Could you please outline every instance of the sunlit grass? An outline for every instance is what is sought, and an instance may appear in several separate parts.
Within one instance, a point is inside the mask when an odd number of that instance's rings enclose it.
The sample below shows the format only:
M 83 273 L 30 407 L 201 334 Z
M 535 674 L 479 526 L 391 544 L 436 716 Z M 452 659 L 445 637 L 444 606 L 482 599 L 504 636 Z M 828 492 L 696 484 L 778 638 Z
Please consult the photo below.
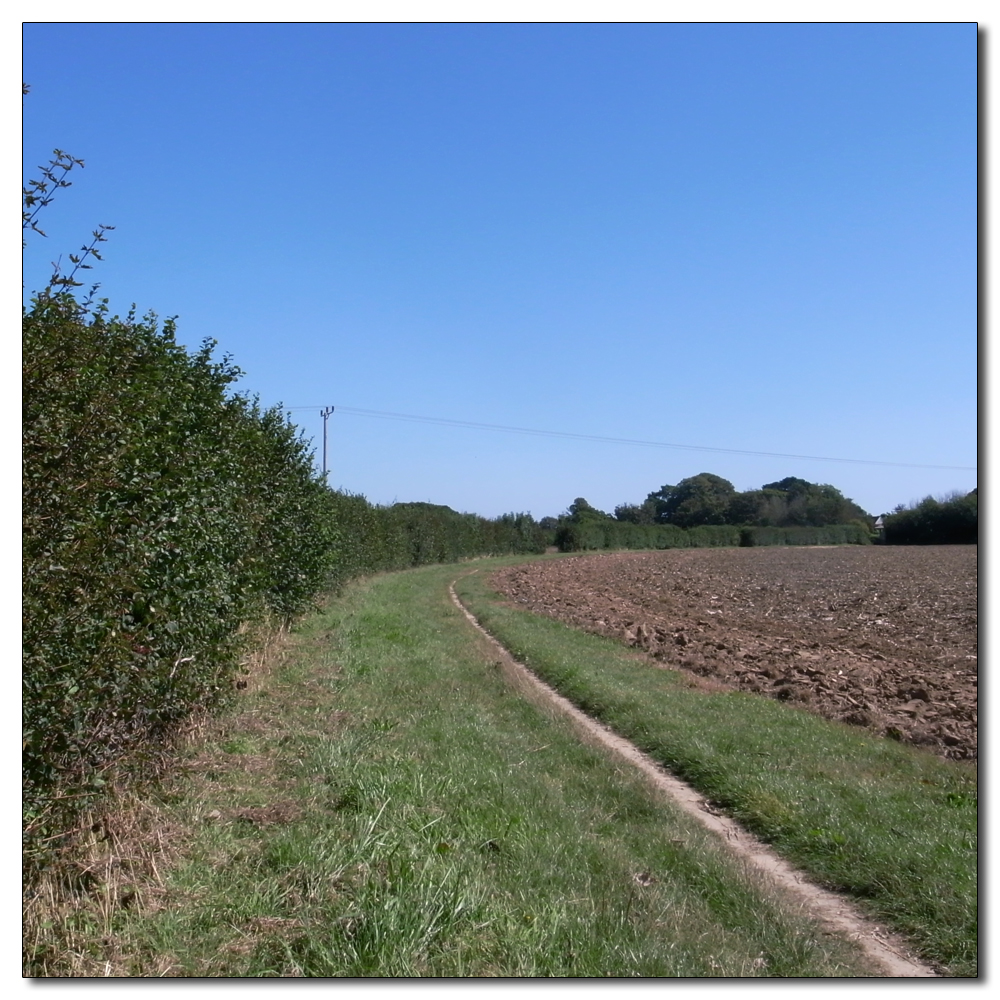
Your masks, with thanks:
M 443 568 L 384 576 L 357 586 L 299 629 L 286 668 L 244 701 L 241 713 L 220 727 L 212 746 L 193 751 L 189 771 L 164 789 L 161 817 L 170 828 L 184 831 L 152 905 L 118 910 L 109 935 L 89 942 L 96 963 L 113 944 L 115 975 L 370 977 L 458 976 L 583 977 L 853 976 L 870 974 L 852 945 L 823 933 L 762 885 L 695 823 L 655 796 L 641 780 L 579 740 L 565 723 L 526 703 L 504 683 L 489 650 L 447 598 L 446 586 L 456 570 Z

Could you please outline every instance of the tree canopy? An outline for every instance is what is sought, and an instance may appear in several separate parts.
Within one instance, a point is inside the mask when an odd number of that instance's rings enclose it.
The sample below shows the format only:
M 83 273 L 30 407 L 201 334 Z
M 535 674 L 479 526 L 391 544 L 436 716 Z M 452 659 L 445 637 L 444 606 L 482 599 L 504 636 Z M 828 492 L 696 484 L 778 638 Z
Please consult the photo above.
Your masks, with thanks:
M 675 486 L 664 485 L 659 490 L 648 495 L 647 502 L 654 504 L 656 523 L 671 523 L 685 528 L 704 525 L 729 523 L 727 519 L 730 504 L 737 492 L 731 482 L 713 474 L 704 472 L 683 480 Z
M 704 472 L 684 479 L 675 485 L 666 484 L 648 495 L 641 504 L 623 503 L 615 508 L 615 520 L 640 524 L 670 524 L 683 528 L 711 525 L 730 525 L 764 527 L 820 527 L 857 521 L 871 522 L 871 516 L 832 485 L 811 483 L 803 479 L 790 476 L 755 490 L 737 491 L 731 482 L 714 474 Z

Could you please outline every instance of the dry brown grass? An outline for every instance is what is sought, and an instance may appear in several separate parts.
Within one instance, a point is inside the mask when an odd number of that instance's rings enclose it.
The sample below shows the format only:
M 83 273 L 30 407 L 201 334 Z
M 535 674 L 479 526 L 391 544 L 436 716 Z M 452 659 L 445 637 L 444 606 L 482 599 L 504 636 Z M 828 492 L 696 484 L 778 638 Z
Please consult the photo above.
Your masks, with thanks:
M 126 977 L 132 974 L 114 930 L 120 910 L 149 913 L 164 906 L 163 873 L 180 853 L 189 835 L 148 792 L 156 786 L 168 796 L 171 777 L 178 769 L 207 775 L 233 765 L 219 745 L 227 736 L 267 725 L 249 713 L 231 713 L 216 718 L 203 711 L 190 716 L 166 745 L 145 750 L 141 763 L 127 759 L 105 776 L 107 791 L 102 806 L 83 815 L 74 829 L 63 832 L 60 851 L 44 874 L 22 888 L 22 975 L 29 977 Z M 258 692 L 286 657 L 290 636 L 285 626 L 243 631 L 247 638 L 241 678 L 237 686 L 243 694 Z M 240 756 L 240 767 L 249 772 L 261 773 L 272 767 L 269 757 Z M 158 975 L 170 975 L 173 959 L 162 955 Z

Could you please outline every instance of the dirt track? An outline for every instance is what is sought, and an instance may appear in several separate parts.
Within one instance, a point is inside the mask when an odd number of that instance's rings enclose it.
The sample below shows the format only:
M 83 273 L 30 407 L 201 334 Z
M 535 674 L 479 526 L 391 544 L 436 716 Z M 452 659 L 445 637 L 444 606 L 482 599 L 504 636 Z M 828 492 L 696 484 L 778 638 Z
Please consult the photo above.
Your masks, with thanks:
M 914 957 L 901 939 L 866 918 L 845 898 L 815 885 L 758 839 L 730 819 L 709 808 L 703 797 L 697 791 L 662 768 L 631 743 L 587 715 L 517 661 L 477 620 L 456 595 L 454 583 L 448 588 L 451 600 L 494 647 L 500 657 L 500 664 L 509 682 L 527 696 L 568 716 L 586 740 L 603 746 L 638 769 L 646 779 L 684 811 L 719 837 L 726 847 L 776 886 L 790 904 L 799 907 L 826 926 L 831 932 L 841 934 L 852 940 L 886 977 L 928 978 L 937 976 L 934 970 Z
M 826 716 L 933 749 L 943 756 L 958 759 L 977 758 L 977 548 L 973 546 L 883 547 L 844 546 L 827 548 L 696 549 L 590 555 L 505 568 L 491 575 L 491 583 L 515 605 L 642 648 L 660 661 L 730 686 L 787 701 Z

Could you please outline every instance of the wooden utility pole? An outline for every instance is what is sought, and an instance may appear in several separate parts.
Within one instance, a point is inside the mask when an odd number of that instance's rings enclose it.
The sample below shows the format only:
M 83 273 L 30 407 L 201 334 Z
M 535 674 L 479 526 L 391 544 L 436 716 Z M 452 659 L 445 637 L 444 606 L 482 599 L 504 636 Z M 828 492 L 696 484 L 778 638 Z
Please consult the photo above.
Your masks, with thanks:
M 320 414 L 323 419 L 323 464 L 322 469 L 324 480 L 326 479 L 328 469 L 327 462 L 327 444 L 328 440 L 327 425 L 329 417 L 334 411 L 334 406 L 330 406 L 320 411 Z

